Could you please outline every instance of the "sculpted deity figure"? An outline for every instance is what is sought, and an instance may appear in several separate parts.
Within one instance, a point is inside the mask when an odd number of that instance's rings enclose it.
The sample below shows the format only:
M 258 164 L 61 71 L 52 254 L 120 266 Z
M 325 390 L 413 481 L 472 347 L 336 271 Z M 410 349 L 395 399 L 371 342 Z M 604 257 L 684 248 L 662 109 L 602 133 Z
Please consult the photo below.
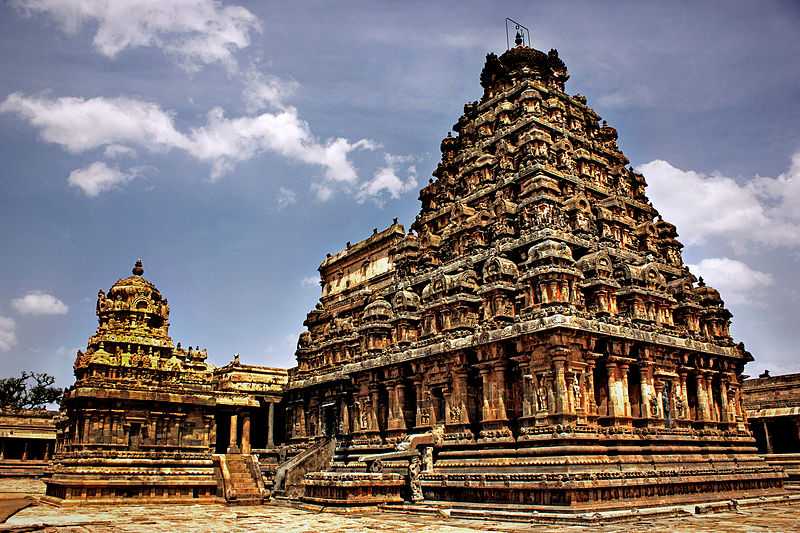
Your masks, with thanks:
M 421 407 L 420 410 L 420 421 L 421 425 L 429 425 L 431 422 L 429 409 L 426 407 Z
M 659 417 L 659 405 L 658 396 L 655 394 L 651 394 L 649 401 L 650 405 L 650 413 L 651 417 Z
M 368 403 L 364 403 L 359 410 L 360 420 L 360 426 L 361 430 L 365 430 L 369 428 L 370 406 Z
M 96 312 L 99 314 L 102 310 L 105 310 L 106 297 L 104 292 L 102 289 L 98 291 L 96 308 Z
M 411 496 L 412 501 L 419 501 L 423 499 L 423 494 L 419 477 L 421 470 L 421 458 L 416 454 L 411 460 L 408 469 L 408 474 Z
M 580 374 L 575 374 L 573 378 L 572 384 L 573 394 L 575 401 L 576 407 L 580 406 L 581 402 L 582 392 L 580 383 L 582 377 L 582 373 Z
M 676 392 L 674 398 L 674 402 L 676 413 L 678 418 L 685 418 L 686 408 L 685 402 L 681 396 Z
M 549 411 L 548 407 L 547 392 L 543 383 L 538 388 L 537 392 L 538 402 L 538 406 L 540 411 Z

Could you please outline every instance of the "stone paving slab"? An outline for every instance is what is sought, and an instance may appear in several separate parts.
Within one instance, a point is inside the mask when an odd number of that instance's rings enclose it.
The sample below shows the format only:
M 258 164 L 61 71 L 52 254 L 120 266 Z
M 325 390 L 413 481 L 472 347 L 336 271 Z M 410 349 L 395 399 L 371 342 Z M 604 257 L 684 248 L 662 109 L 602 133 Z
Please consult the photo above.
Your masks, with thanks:
M 203 505 L 170 505 L 88 506 L 73 508 L 58 508 L 46 506 L 28 507 L 10 518 L 0 530 L 12 530 L 24 526 L 40 526 L 35 530 L 60 533 L 111 532 L 235 532 L 268 531 L 278 533 L 388 532 L 401 533 L 436 531 L 445 533 L 506 532 L 520 531 L 539 532 L 563 531 L 568 532 L 589 530 L 599 533 L 642 531 L 649 533 L 720 532 L 732 533 L 800 531 L 800 505 L 777 504 L 748 508 L 738 511 L 648 520 L 587 528 L 579 526 L 561 526 L 455 519 L 376 512 L 360 514 L 319 513 L 280 504 L 247 507 L 243 506 L 231 507 L 219 504 Z
M 637 532 L 656 533 L 701 533 L 714 532 L 735 533 L 800 531 L 800 503 L 792 502 L 741 508 L 735 511 L 662 518 L 645 518 L 638 521 L 588 527 L 504 522 L 493 520 L 473 520 L 377 511 L 368 513 L 344 514 L 303 509 L 284 503 L 273 503 L 257 506 L 228 506 L 221 504 L 186 505 L 174 504 L 57 507 L 39 505 L 23 509 L 0 525 L 0 531 L 43 531 L 56 533 L 119 532 L 143 533 L 152 532 L 185 533 L 210 532 L 326 533 L 343 532 L 351 533 L 374 532 L 409 533 L 427 532 L 460 533 L 525 531 L 532 532 L 563 532 L 590 531 L 597 533 Z M 18 499 L 27 495 L 35 497 L 44 494 L 44 483 L 33 479 L 0 479 L 0 499 Z

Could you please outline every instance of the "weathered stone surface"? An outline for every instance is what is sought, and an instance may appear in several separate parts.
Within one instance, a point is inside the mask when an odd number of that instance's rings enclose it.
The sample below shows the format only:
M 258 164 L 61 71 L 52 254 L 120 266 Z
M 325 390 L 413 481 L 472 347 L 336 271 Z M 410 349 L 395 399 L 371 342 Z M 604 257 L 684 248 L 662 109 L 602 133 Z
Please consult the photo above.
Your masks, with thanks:
M 79 351 L 75 361 L 75 385 L 65 394 L 58 426 L 57 454 L 46 478 L 48 496 L 62 503 L 154 501 L 215 501 L 219 498 L 236 501 L 260 501 L 268 495 L 257 460 L 250 456 L 256 448 L 275 448 L 274 405 L 280 401 L 287 378 L 286 370 L 242 364 L 238 355 L 225 367 L 217 368 L 208 363 L 205 349 L 176 347 L 169 335 L 169 304 L 152 282 L 145 279 L 142 261 L 137 261 L 131 276 L 118 280 L 107 293 L 99 292 L 96 309 L 99 325 L 84 351 Z M 258 420 L 259 433 L 253 436 L 254 419 Z
M 488 54 L 481 78 L 483 98 L 464 106 L 464 113 L 441 144 L 442 160 L 420 195 L 422 206 L 408 233 L 398 222 L 326 258 L 320 266 L 322 293 L 318 305 L 308 313 L 296 350 L 298 366 L 291 374 L 287 389 L 288 431 L 294 444 L 334 435 L 339 445 L 326 477 L 307 476 L 309 491 L 341 493 L 345 476 L 381 465 L 386 471 L 406 476 L 411 493 L 425 500 L 583 509 L 599 509 L 781 493 L 785 473 L 758 458 L 741 399 L 742 370 L 752 356 L 729 336 L 730 316 L 719 293 L 693 276 L 683 262 L 677 228 L 662 218 L 646 196 L 646 178 L 632 169 L 617 144 L 617 132 L 587 106 L 586 97 L 564 93 L 568 72 L 555 50 L 545 53 L 520 44 L 499 56 Z

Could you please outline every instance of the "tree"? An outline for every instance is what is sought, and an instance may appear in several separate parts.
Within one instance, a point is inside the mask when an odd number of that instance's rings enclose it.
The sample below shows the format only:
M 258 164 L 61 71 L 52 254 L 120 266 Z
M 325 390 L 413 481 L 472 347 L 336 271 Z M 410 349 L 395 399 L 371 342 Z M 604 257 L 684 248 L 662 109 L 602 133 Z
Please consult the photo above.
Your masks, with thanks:
M 56 378 L 46 373 L 41 373 L 22 371 L 21 376 L 0 379 L 0 410 L 42 409 L 49 404 L 59 402 L 63 396 L 64 390 L 53 386 Z

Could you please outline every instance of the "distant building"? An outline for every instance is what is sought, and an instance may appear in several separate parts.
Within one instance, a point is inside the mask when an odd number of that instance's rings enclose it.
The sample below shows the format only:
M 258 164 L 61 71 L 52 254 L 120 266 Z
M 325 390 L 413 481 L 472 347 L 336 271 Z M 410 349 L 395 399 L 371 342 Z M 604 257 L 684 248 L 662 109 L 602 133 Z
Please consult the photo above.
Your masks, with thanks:
M 743 400 L 752 431 L 757 441 L 759 450 L 766 454 L 800 453 L 800 373 L 772 376 L 766 372 L 757 378 L 745 380 L 743 384 Z
M 23 410 L 19 411 L 0 411 L 0 476 L 26 477 L 42 475 L 47 464 L 55 449 L 56 441 L 56 431 L 54 419 L 59 414 L 55 411 L 39 410 Z

